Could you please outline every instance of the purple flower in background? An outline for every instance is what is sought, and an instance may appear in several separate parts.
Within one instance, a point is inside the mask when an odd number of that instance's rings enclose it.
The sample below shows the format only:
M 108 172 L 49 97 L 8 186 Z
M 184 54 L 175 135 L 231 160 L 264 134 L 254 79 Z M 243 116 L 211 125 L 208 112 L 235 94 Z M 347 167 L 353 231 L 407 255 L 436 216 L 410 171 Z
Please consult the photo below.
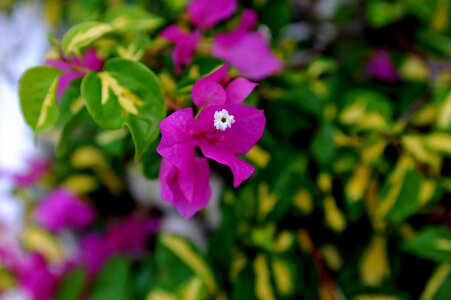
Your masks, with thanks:
M 261 33 L 249 31 L 257 24 L 257 16 L 255 12 L 247 9 L 243 14 L 241 22 L 238 28 L 233 31 L 227 33 L 217 34 L 213 42 L 212 55 L 217 57 L 235 66 L 244 76 L 254 80 L 259 80 L 269 76 L 279 71 L 283 68 L 283 63 L 272 51 L 266 39 Z
M 90 205 L 68 190 L 63 188 L 58 188 L 51 193 L 39 203 L 35 211 L 35 218 L 37 222 L 50 231 L 57 232 L 69 227 L 78 228 L 84 227 L 92 223 L 95 218 L 95 213 L 93 209 Z
M 86 268 L 90 275 L 95 275 L 101 268 L 103 264 L 108 258 L 108 257 L 103 245 L 104 241 L 103 235 L 92 233 L 82 237 L 80 241 L 80 253 L 79 258 L 81 262 Z
M 64 71 L 60 78 L 57 91 L 57 98 L 60 100 L 64 92 L 69 86 L 72 81 L 78 78 L 82 78 L 87 72 L 92 71 L 101 71 L 103 67 L 104 61 L 99 57 L 94 49 L 89 48 L 81 59 L 75 56 L 68 57 L 61 60 L 55 60 L 51 59 L 46 62 L 49 65 L 57 68 Z
M 236 103 L 231 104 L 209 105 L 202 109 L 197 119 L 194 119 L 192 107 L 176 111 L 160 123 L 162 138 L 157 151 L 163 158 L 160 174 L 160 178 L 162 182 L 162 198 L 173 204 L 182 216 L 189 218 L 196 212 L 206 206 L 211 194 L 210 188 L 208 184 L 209 178 L 208 163 L 194 154 L 197 145 L 205 156 L 230 167 L 234 177 L 234 187 L 238 186 L 245 180 L 250 177 L 254 170 L 253 166 L 237 156 L 248 152 L 261 137 L 264 131 L 265 118 L 262 110 Z
M 174 43 L 175 47 L 172 54 L 172 57 L 175 67 L 177 73 L 181 72 L 183 66 L 190 64 L 195 52 L 197 44 L 200 40 L 201 36 L 200 32 L 191 33 L 184 31 L 175 25 L 171 25 L 165 29 L 161 33 L 161 37 L 162 37 Z
M 132 216 L 120 222 L 110 225 L 103 234 L 96 234 L 92 233 L 87 235 L 82 238 L 80 246 L 80 259 L 87 269 L 90 275 L 94 275 L 103 265 L 106 260 L 113 255 L 121 253 L 124 254 L 139 254 L 145 250 L 147 238 L 151 235 L 156 233 L 159 229 L 160 220 L 155 218 L 150 218 L 146 219 Z
M 396 69 L 393 63 L 387 50 L 382 48 L 377 50 L 375 54 L 372 58 L 367 65 L 367 70 L 370 75 L 376 79 L 387 82 L 394 82 L 398 80 L 398 74 Z
M 232 15 L 233 15 L 236 10 L 237 6 L 237 0 L 217 0 L 213 1 L 207 0 L 193 0 L 188 4 L 187 9 L 190 16 L 190 20 L 192 24 L 201 29 L 206 29 L 210 28 L 219 22 L 226 19 Z
M 145 248 L 148 236 L 157 232 L 159 228 L 159 219 L 153 218 L 146 219 L 132 216 L 118 223 L 112 224 L 107 230 L 105 234 L 104 245 L 107 252 L 108 253 L 142 252 Z
M 50 166 L 50 162 L 47 160 L 39 158 L 33 158 L 28 161 L 29 165 L 28 170 L 24 173 L 20 173 L 12 174 L 12 180 L 14 184 L 20 187 L 27 187 L 34 184 L 41 179 L 44 174 L 49 170 Z
M 21 287 L 29 293 L 32 297 L 32 299 L 39 300 L 53 300 L 59 280 L 59 275 L 52 272 L 42 255 L 37 253 L 33 253 L 23 262 L 21 264 L 17 271 L 18 280 Z
M 226 64 L 207 76 L 196 81 L 192 89 L 192 98 L 194 103 L 199 107 L 217 104 L 221 104 L 242 103 L 246 97 L 250 94 L 257 85 L 257 84 L 241 77 L 231 80 L 230 79 L 227 74 L 229 65 Z

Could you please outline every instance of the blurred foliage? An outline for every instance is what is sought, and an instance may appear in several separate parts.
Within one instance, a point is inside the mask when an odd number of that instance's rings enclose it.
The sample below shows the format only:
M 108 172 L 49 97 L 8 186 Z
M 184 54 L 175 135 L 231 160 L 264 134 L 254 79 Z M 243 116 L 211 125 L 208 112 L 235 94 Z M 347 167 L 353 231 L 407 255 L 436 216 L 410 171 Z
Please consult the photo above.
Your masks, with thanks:
M 92 299 L 435 299 L 451 299 L 451 159 L 451 3 L 445 0 L 295 1 L 249 0 L 241 3 L 243 7 L 255 7 L 261 18 L 261 30 L 272 36 L 275 51 L 287 63 L 284 71 L 260 83 L 258 89 L 248 101 L 265 109 L 267 128 L 262 140 L 246 157 L 258 168 L 251 180 L 235 191 L 228 183 L 221 198 L 221 221 L 218 228 L 208 234 L 208 251 L 200 251 L 187 239 L 164 232 L 159 234 L 144 260 L 133 263 L 115 256 L 103 268 L 92 287 L 86 285 L 83 270 L 76 270 L 68 274 L 60 285 L 58 299 L 70 299 L 84 290 L 92 290 Z M 107 58 L 118 57 L 135 61 L 136 69 L 139 61 L 154 71 L 166 98 L 175 107 L 184 107 L 190 104 L 190 87 L 194 81 L 212 70 L 219 62 L 207 56 L 199 55 L 180 78 L 173 71 L 169 48 L 157 38 L 158 30 L 171 23 L 183 21 L 186 1 L 45 0 L 47 18 L 54 27 L 88 21 L 104 23 L 83 23 L 71 28 L 55 48 L 70 54 L 89 45 L 94 47 Z M 51 119 L 33 128 L 40 129 L 55 123 L 62 128 L 53 180 L 70 186 L 90 198 L 105 215 L 132 210 L 124 201 L 129 198 L 124 165 L 133 155 L 132 139 L 120 124 L 105 125 L 97 120 L 93 108 L 82 106 L 74 110 L 82 86 L 82 94 L 88 101 L 97 102 L 101 85 L 93 83 L 97 89 L 83 90 L 93 76 L 89 75 L 82 82 L 74 81 L 62 99 L 59 120 L 53 114 Z M 156 178 L 159 164 L 154 136 L 142 148 L 150 148 L 140 163 L 144 176 Z M 378 75 L 371 67 L 381 50 L 388 53 L 388 62 L 395 67 L 391 78 Z M 53 82 L 42 74 L 49 82 L 25 91 L 33 99 Z M 0 289 L 11 280 L 0 264 Z M 85 40 L 73 37 L 89 28 L 97 32 Z M 132 81 L 122 80 L 126 89 L 137 90 Z M 215 171 L 224 175 L 222 166 L 212 165 Z M 225 171 L 224 180 L 230 184 L 232 180 Z M 120 107 L 116 105 L 109 113 L 116 114 Z M 122 2 L 134 5 L 120 8 Z M 125 67 L 116 70 L 126 74 Z M 204 221 L 204 214 L 195 217 Z

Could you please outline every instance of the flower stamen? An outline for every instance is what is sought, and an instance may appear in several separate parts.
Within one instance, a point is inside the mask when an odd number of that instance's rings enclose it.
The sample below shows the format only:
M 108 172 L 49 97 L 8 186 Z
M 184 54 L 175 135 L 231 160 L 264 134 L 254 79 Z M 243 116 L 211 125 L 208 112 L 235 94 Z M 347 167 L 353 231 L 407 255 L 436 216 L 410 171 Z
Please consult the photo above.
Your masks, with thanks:
M 214 125 L 217 130 L 225 131 L 227 128 L 231 128 L 232 124 L 236 122 L 233 115 L 229 115 L 228 111 L 224 109 L 220 110 L 222 111 L 216 111 L 214 115 Z

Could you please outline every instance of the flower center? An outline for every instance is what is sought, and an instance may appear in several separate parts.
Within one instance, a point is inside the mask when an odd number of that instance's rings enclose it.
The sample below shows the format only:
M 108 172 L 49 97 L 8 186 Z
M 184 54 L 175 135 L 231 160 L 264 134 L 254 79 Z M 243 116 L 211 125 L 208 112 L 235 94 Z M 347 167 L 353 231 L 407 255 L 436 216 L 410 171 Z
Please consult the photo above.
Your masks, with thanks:
M 228 111 L 224 109 L 220 110 L 222 111 L 216 111 L 214 115 L 214 125 L 217 130 L 225 131 L 227 128 L 231 128 L 232 124 L 235 123 L 235 119 L 233 115 L 229 115 Z

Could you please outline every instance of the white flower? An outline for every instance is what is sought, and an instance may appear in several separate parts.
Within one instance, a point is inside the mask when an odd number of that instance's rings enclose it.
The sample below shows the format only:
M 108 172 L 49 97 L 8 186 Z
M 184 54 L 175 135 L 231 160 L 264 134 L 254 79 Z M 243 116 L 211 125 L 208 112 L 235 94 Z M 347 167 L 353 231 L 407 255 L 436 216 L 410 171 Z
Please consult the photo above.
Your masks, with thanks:
M 231 128 L 232 124 L 235 123 L 235 119 L 233 115 L 229 115 L 228 111 L 224 109 L 220 110 L 222 111 L 216 111 L 214 115 L 214 125 L 217 130 L 220 130 L 224 131 L 228 128 Z

